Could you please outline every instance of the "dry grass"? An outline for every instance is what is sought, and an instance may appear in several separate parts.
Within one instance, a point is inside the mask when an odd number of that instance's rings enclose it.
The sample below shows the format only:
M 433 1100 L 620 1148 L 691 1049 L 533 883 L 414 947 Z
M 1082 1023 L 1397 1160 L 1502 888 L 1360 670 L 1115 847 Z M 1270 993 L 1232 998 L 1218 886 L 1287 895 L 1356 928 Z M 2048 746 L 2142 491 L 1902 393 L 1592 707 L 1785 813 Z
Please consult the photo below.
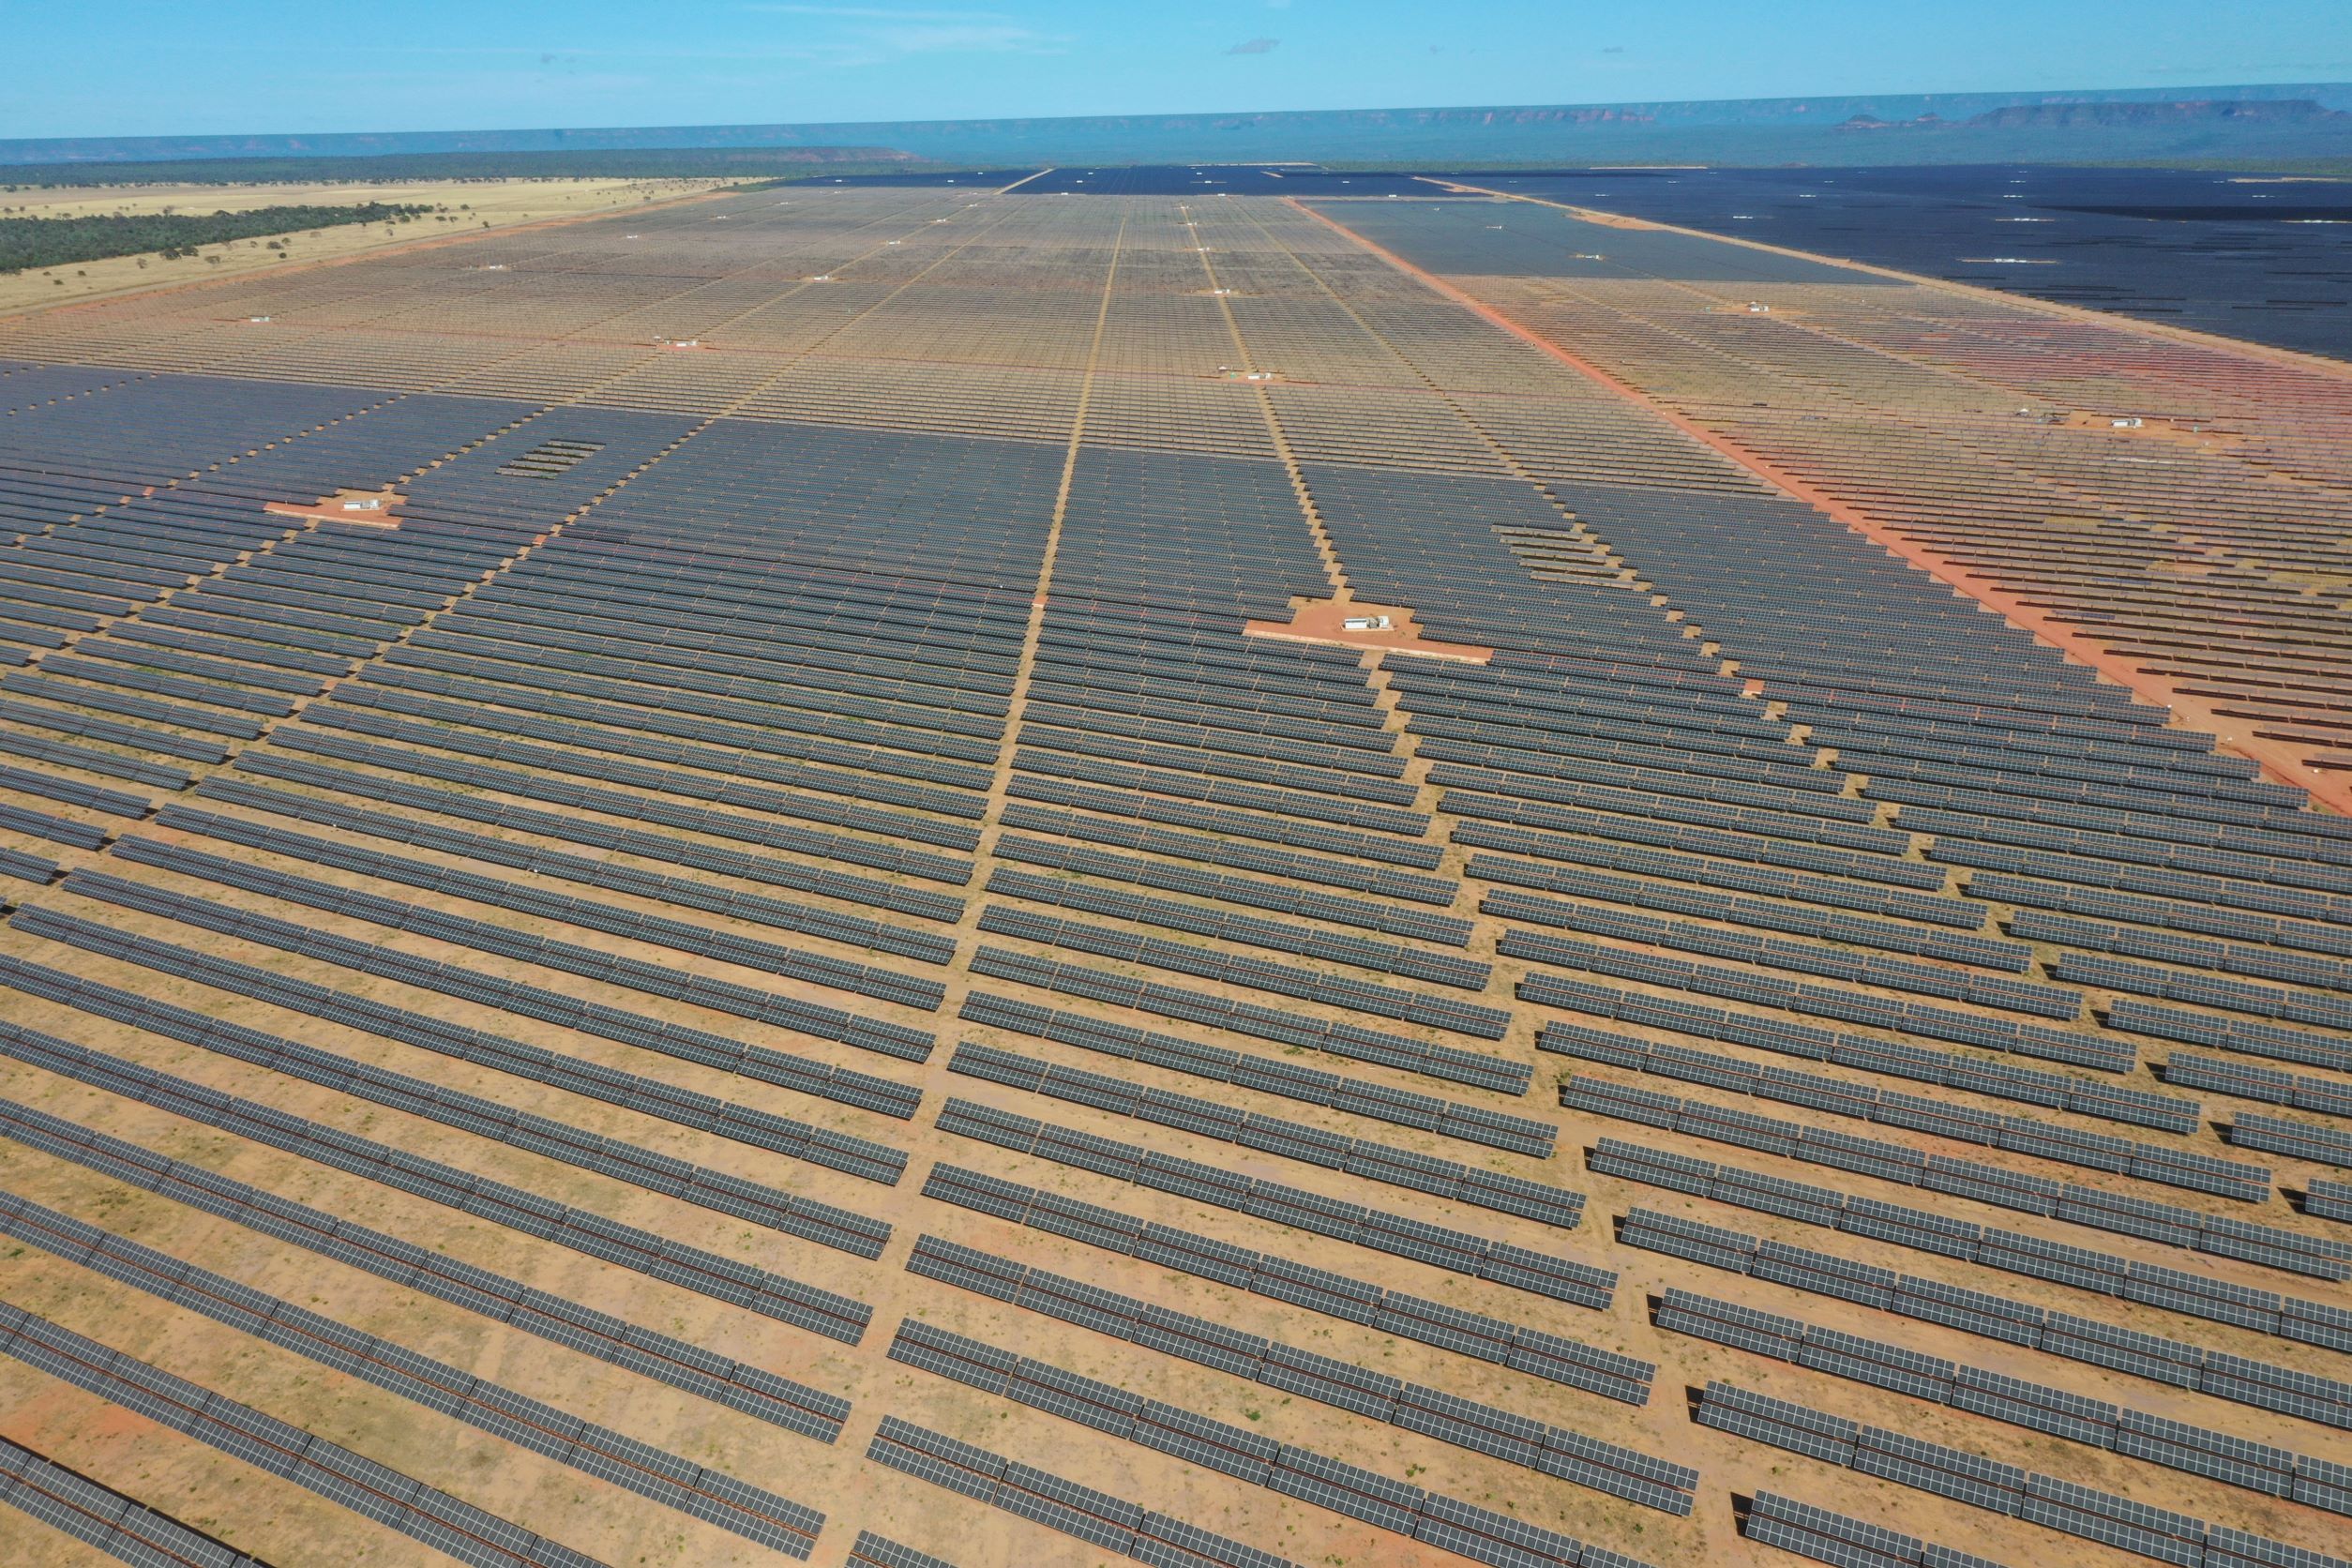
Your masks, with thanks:
M 329 183 L 314 185 L 68 187 L 0 194 L 9 216 L 61 218 L 167 212 L 205 213 L 294 204 L 410 204 L 449 208 L 449 222 L 428 217 L 397 226 L 355 225 L 297 232 L 281 250 L 271 250 L 264 236 L 204 249 L 200 257 L 168 261 L 153 254 L 83 263 L 0 277 L 0 313 L 205 280 L 303 263 L 335 261 L 398 245 L 494 228 L 573 218 L 698 194 L 722 186 L 719 180 L 596 178 Z

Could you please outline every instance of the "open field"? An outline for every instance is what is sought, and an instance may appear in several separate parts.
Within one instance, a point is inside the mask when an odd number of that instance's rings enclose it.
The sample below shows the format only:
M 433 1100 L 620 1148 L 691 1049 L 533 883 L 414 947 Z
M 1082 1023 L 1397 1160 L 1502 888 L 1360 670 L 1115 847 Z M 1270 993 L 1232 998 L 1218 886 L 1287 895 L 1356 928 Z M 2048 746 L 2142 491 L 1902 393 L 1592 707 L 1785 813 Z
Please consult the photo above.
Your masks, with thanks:
M 396 226 L 353 226 L 295 233 L 285 250 L 271 250 L 264 238 L 205 248 L 202 257 L 166 261 L 158 256 L 125 256 L 0 277 L 0 311 L 15 311 L 162 286 L 173 286 L 304 262 L 337 261 L 391 246 L 512 224 L 563 219 L 696 195 L 726 182 L 704 179 L 595 179 L 344 182 L 311 185 L 176 185 L 33 188 L 0 193 L 0 205 L 22 217 L 64 218 L 125 213 L 241 211 L 277 205 L 385 204 L 448 207 L 448 222 L 430 215 Z
M 2079 659 L 2058 614 L 2005 620 L 1883 547 L 1938 521 L 2020 572 L 2071 570 L 2074 550 L 2007 534 L 1918 478 L 2014 457 L 1987 413 L 1923 433 L 1912 410 L 2035 395 L 2070 416 L 2025 448 L 2087 488 L 2128 456 L 2194 474 L 2234 585 L 2286 530 L 2239 469 L 2321 496 L 2344 458 L 2316 372 L 2049 311 L 1633 224 L 1526 237 L 1523 202 L 993 194 L 903 186 L 739 192 L 0 319 L 0 1465 L 39 1455 L 58 1494 L 128 1496 L 137 1529 L 273 1563 L 1089 1565 L 1756 1568 L 1791 1560 L 1765 1495 L 1897 1529 L 1873 1564 L 2343 1567 L 2352 1416 L 2352 831 L 2285 780 L 2310 755 L 2167 716 L 2108 652 L 2191 596 L 2118 595 Z M 2145 387 L 2148 365 L 2233 412 L 2231 443 L 2097 423 L 2084 368 Z M 0 1505 L 0 1556 L 40 1568 L 103 1560 L 81 1536 Z M 1813 1410 L 1821 1441 L 1726 1411 L 1734 1389 Z M 2344 543 L 2301 520 L 2295 569 L 2338 570 Z M 1817 468 L 1754 438 L 1767 413 L 1816 440 Z M 2081 500 L 2079 536 L 2115 556 L 2106 508 Z

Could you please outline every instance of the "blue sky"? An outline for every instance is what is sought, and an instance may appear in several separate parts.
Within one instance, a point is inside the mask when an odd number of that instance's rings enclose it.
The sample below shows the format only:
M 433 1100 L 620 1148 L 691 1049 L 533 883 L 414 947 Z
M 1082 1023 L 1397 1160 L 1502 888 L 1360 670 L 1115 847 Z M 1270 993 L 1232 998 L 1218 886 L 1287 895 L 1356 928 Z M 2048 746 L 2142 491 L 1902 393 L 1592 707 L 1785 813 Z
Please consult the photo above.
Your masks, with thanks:
M 2140 0 L 2134 5 L 2052 5 L 2049 0 L 1003 0 L 996 4 L 646 0 L 5 0 L 6 51 L 0 51 L 0 137 L 797 122 L 1731 98 L 2344 80 L 2352 77 L 2352 4 L 2343 0 Z

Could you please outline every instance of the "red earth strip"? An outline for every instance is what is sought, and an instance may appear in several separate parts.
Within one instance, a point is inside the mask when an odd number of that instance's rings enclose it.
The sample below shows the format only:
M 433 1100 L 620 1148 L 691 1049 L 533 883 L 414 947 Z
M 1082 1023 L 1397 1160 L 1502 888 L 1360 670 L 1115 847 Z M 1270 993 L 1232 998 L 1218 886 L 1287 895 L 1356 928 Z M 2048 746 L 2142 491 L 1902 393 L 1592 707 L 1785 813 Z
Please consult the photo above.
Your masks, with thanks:
M 1434 291 L 1667 423 L 1786 493 L 1806 504 L 2003 616 L 2007 621 L 2218 739 L 2221 748 L 2254 761 L 2276 781 L 2299 789 L 2339 813 L 2352 815 L 2352 779 L 2339 779 L 2309 766 L 2295 750 L 2253 733 L 2242 722 L 2224 716 L 2085 635 L 2054 620 L 1983 576 L 1884 525 L 1717 431 L 1711 430 L 1443 279 L 1417 266 L 1294 198 L 1284 198 L 1289 204 Z

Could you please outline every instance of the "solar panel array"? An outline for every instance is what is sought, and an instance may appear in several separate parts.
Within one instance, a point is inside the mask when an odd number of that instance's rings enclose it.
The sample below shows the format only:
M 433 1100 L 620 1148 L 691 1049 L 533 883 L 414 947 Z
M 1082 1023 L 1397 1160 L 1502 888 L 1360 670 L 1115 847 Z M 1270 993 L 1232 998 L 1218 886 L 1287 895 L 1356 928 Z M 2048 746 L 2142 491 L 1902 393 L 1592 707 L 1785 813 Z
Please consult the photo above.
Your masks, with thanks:
M 995 1109 L 979 1103 L 950 1097 L 937 1115 L 941 1130 L 1253 1215 L 1305 1232 L 1497 1283 L 1558 1301 L 1605 1311 L 1613 1300 L 1618 1276 L 1610 1271 L 1553 1255 L 1413 1220 L 1280 1183 L 1234 1175 L 1221 1168 Z
M 2342 1560 L 2149 1505 L 1887 1429 L 1861 1425 L 1719 1381 L 1711 1381 L 1700 1394 L 1696 1416 L 1699 1424 L 1863 1471 L 1902 1486 L 1926 1491 L 2142 1557 L 2191 1568 L 2235 1568 L 2241 1563 L 2296 1564 L 2300 1568 L 2331 1568 Z
M 1772 1492 L 1759 1491 L 1751 1500 L 1741 1529 L 1747 1539 L 1842 1568 L 1998 1568 L 1985 1560 L 1856 1518 L 1830 1512 Z
M 2343 1429 L 2352 1429 L 2352 1383 L 2017 1302 L 2001 1294 L 1976 1290 L 1658 1212 L 1636 1207 L 1624 1216 L 1619 1237 L 1625 1244 L 1986 1338 L 2036 1349 L 2172 1387 L 2185 1388 Z M 1766 1337 L 1790 1341 L 1792 1334 L 1773 1329 Z
M 1907 1207 L 1605 1138 L 1590 1156 L 1595 1171 L 1869 1237 L 1874 1242 L 1909 1247 L 2069 1287 L 2339 1350 L 2352 1349 L 2352 1311 L 2325 1301 L 2287 1296 L 2268 1289 L 2054 1242 L 2030 1234 L 1987 1228 L 1929 1210 Z
M 2321 779 L 2343 771 L 2341 641 L 2320 584 L 2342 548 L 2339 511 L 2345 412 L 2339 373 L 2326 362 L 2258 361 L 2228 345 L 1975 291 L 1888 286 L 1881 276 L 1816 266 L 1790 275 L 1787 257 L 1683 234 L 1643 234 L 1560 209 L 1559 203 L 1654 215 L 1681 208 L 1672 175 L 1664 180 L 1581 179 L 1523 187 L 1537 203 L 1325 203 L 1317 209 L 1455 279 L 1456 285 L 1889 532 L 2099 650 L 2117 667 L 2286 749 Z M 1806 577 L 1802 558 L 1781 547 L 1760 561 L 1740 553 L 1736 537 L 1693 534 L 1681 541 L 1677 601 L 1717 636 L 1728 595 L 1767 593 L 1772 574 Z M 2035 290 L 2115 265 L 2166 225 L 2139 215 L 2095 237 L 2070 230 L 2063 265 L 2012 268 L 2003 282 Z M 1936 218 L 1883 208 L 1859 228 L 1862 254 L 1983 217 L 1913 188 Z M 1817 679 L 1838 664 L 1831 644 L 1802 651 L 1758 640 L 1743 656 L 1802 661 Z M 1499 239 L 1550 258 L 1584 254 L 1567 277 L 1524 265 L 1515 258 L 1478 254 Z M 1809 214 L 1859 196 L 1835 181 L 1784 204 Z M 2220 305 L 2190 290 L 2181 306 L 2211 322 Z M 1706 223 L 1761 239 L 1763 226 L 1726 222 L 1717 209 Z M 1694 272 L 1683 252 L 1693 249 L 1732 265 Z M 2164 266 L 2166 285 L 2180 291 L 2186 254 Z M 1864 644 L 1876 634 L 1859 623 L 1837 637 Z
M 1952 294 L 1685 236 L 1588 224 L 1538 244 L 1511 206 L 1303 173 L 1305 199 L 1071 172 L 1031 191 L 912 183 L 731 193 L 0 322 L 0 1184 L 28 1240 L 4 1293 L 68 1334 L 159 1356 L 202 1410 L 245 1407 L 382 1468 L 360 1485 L 226 1456 L 201 1423 L 100 1442 L 119 1383 L 0 1364 L 0 1400 L 53 1512 L 77 1477 L 277 1562 L 382 1555 L 380 1486 L 523 1549 L 550 1535 L 601 1561 L 748 1563 L 778 1544 L 885 1568 L 1038 1560 L 1085 1543 L 1156 1565 L 1452 1554 L 1503 1567 L 1736 1556 L 1732 1499 L 1775 1489 L 1787 1456 L 1650 1395 L 1723 1352 L 1645 1312 L 1741 1274 L 1741 1334 L 1862 1371 L 1916 1343 L 1947 1422 L 1996 1342 L 2017 1383 L 2116 1411 L 2068 1478 L 2118 1498 L 2155 1481 L 2206 1529 L 2215 1568 L 2325 1547 L 2333 1514 L 2231 1484 L 2244 1463 L 2317 1499 L 2343 1415 L 2352 830 L 2256 764 L 1821 516 L 1822 495 L 2019 580 L 2062 558 L 2111 645 L 2190 605 L 2257 670 L 2252 628 L 2317 640 L 2304 580 L 2127 565 L 2114 539 L 2160 526 L 2174 558 L 2326 576 L 2329 510 L 2281 520 L 2280 475 L 2329 476 L 2329 391 L 2217 346 L 2130 356 L 2067 317 L 1952 316 Z M 2153 364 L 2236 423 L 2229 453 L 2164 433 L 2195 506 L 2103 463 L 2128 437 L 2015 419 L 2013 400 L 2139 397 Z M 1840 1551 L 1925 1563 L 1952 1538 L 2022 1563 L 2103 1507 L 2073 1497 L 1950 1526 L 1912 1496 L 1918 1545 L 1836 1538 Z M 1510 268 L 1454 282 L 1685 414 L 1682 426 L 1462 306 L 1391 258 Z M 1808 1541 L 1884 1508 L 1876 1470 L 1807 1476 Z M 1017 1348 L 1021 1380 L 925 1375 L 893 1345 Z M 1816 1447 L 1911 1400 L 1846 1377 Z M 1355 605 L 1404 620 L 1319 642 L 1314 619 Z M 1105 1433 L 1148 1405 L 1182 1429 L 1162 1447 Z M 2043 492 L 2057 471 L 2150 523 Z M 2308 417 L 2286 434 L 2262 378 L 2292 380 Z M 1981 1422 L 2000 1464 L 2044 1434 Z M 1863 1237 L 1852 1257 L 1801 1244 L 1800 1225 Z M 1768 406 L 1707 379 L 1729 354 Z M 1903 1318 L 1889 1334 L 1798 1305 Z
M 1018 1515 L 1051 1529 L 1159 1568 L 1192 1568 L 1214 1562 L 1229 1568 L 1286 1568 L 1288 1560 L 1204 1531 L 1191 1525 L 918 1426 L 894 1416 L 882 1423 L 867 1455 L 873 1461 Z
M 1654 1460 L 1440 1391 L 1182 1314 L 932 1237 L 920 1239 L 908 1265 L 915 1272 L 1266 1384 L 1620 1495 L 1687 1513 L 1689 1500 L 1669 1495 L 1691 1491 L 1696 1474 L 1661 1470 Z M 1636 1407 L 1648 1403 L 1654 1368 L 1647 1364 L 1529 1334 L 1510 1347 L 1516 1368 Z M 1465 1344 L 1465 1354 L 1486 1349 Z
M 1486 1554 L 1499 1543 L 1550 1561 L 1581 1561 L 1582 1545 L 1496 1513 L 1293 1445 L 1273 1442 L 1242 1426 L 1220 1423 L 974 1339 L 909 1321 L 902 1324 L 890 1352 L 895 1359 L 1163 1452 L 1173 1452 L 1203 1466 L 1360 1519 L 1390 1532 L 1425 1541 L 1433 1524 L 1472 1538 L 1484 1537 Z M 1629 1476 L 1583 1460 L 1560 1459 L 1545 1468 L 1570 1480 L 1608 1490 L 1669 1513 L 1687 1513 L 1692 1473 L 1680 1467 L 1621 1454 L 1611 1455 L 1636 1471 Z
M 2012 1148 L 2050 1159 L 2257 1203 L 2268 1200 L 2270 1184 L 2268 1169 L 2183 1154 L 2171 1145 L 2057 1127 L 2026 1117 L 1985 1111 L 1834 1078 L 1748 1062 L 1726 1054 L 1648 1042 L 1636 1037 L 1574 1025 L 1552 1024 L 1539 1039 L 1539 1049 L 1869 1121 L 1879 1121 L 1990 1147 Z M 2001 1096 L 2186 1133 L 2195 1131 L 2194 1102 L 2129 1092 L 2119 1093 L 2057 1075 L 1984 1065 L 1959 1079 L 1968 1087 L 2010 1091 Z M 1928 1081 L 1948 1081 L 1956 1076 L 1944 1063 L 1929 1063 Z
M 150 1030 L 154 1033 L 294 1077 L 330 1085 L 353 1095 L 527 1146 L 539 1153 L 730 1214 L 761 1227 L 867 1257 L 880 1256 L 890 1228 L 855 1213 L 810 1203 L 788 1194 L 701 1168 L 650 1163 L 633 1147 L 581 1133 L 564 1123 L 506 1109 L 491 1102 L 155 1001 L 43 967 L 0 958 L 0 986 Z
M 0 1203 L 0 1233 L 73 1259 L 103 1275 L 295 1351 L 319 1364 L 490 1431 L 515 1443 L 798 1559 L 810 1555 L 824 1515 L 716 1470 L 708 1470 L 538 1401 L 270 1295 L 39 1205 L 11 1198 Z
M 54 1464 L 18 1444 L 0 1438 L 0 1501 L 120 1560 L 135 1563 L 185 1563 L 196 1568 L 268 1568 L 263 1560 L 239 1551 L 171 1517 Z
M 698 1346 L 436 1253 L 183 1162 L 158 1159 L 140 1146 L 12 1102 L 0 1102 L 0 1135 L 124 1183 L 158 1193 L 327 1258 L 476 1311 L 490 1318 L 808 1436 L 832 1440 L 849 1410 L 846 1402 Z
M 1257 1252 L 1158 1223 L 1143 1223 L 1117 1210 L 1078 1201 L 942 1162 L 926 1184 L 926 1196 L 1312 1310 L 1535 1373 L 1557 1381 L 1586 1382 L 1596 1373 L 1613 1389 L 1631 1393 L 1646 1380 L 1638 1362 L 1615 1361 L 1585 1345 L 1518 1322 L 1474 1314 L 1334 1272 L 1297 1264 L 1275 1254 Z
M 1973 1366 L 1670 1288 L 1657 1313 L 1661 1327 L 1997 1420 L 2338 1514 L 2352 1515 L 2352 1467 L 2186 1424 Z
M 541 1568 L 594 1568 L 596 1560 L 527 1530 L 354 1453 L 12 1305 L 0 1310 L 0 1353 L 313 1491 L 476 1568 L 515 1564 Z
M 1406 1152 L 1367 1140 L 1343 1138 L 1301 1123 L 1234 1109 L 1216 1101 L 1163 1091 L 1147 1091 L 1123 1078 L 1052 1064 L 968 1042 L 958 1047 L 948 1063 L 950 1071 L 1033 1091 L 1052 1098 L 1084 1104 L 1111 1114 L 1135 1117 L 1369 1180 L 1437 1194 L 1469 1204 L 1572 1229 L 1580 1222 L 1583 1198 L 1538 1182 Z
M 1668 1127 L 1692 1136 L 1747 1146 L 1813 1163 L 1838 1166 L 1904 1185 L 1913 1185 L 1992 1205 L 2329 1280 L 2352 1278 L 2352 1246 L 2296 1230 L 2224 1218 L 2183 1206 L 2121 1198 L 2099 1189 L 2028 1176 L 1999 1167 L 1926 1153 L 1912 1146 L 1860 1138 L 1578 1077 L 1561 1088 L 1562 1104 L 1596 1113 Z M 2230 1176 L 2225 1170 L 2186 1185 L 2221 1186 Z
M 947 1560 L 899 1544 L 870 1530 L 862 1531 L 852 1545 L 849 1562 L 871 1568 L 954 1568 Z

